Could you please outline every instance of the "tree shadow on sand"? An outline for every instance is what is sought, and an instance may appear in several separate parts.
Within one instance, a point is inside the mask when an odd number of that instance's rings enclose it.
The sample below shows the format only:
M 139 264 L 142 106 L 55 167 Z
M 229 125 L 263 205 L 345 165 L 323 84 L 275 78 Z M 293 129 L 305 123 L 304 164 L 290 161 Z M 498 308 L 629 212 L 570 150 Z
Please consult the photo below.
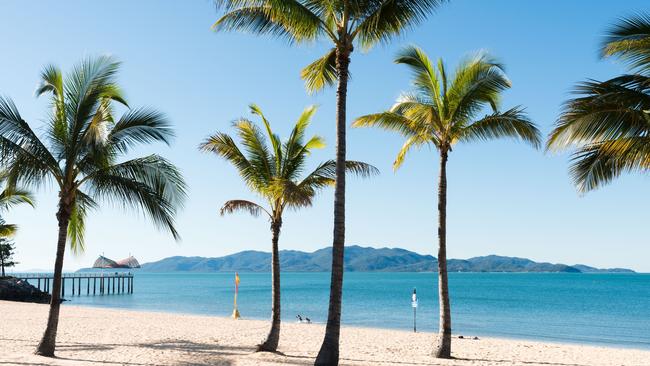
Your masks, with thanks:
M 118 357 L 114 360 L 84 358 L 80 357 L 73 357 L 57 356 L 55 359 L 80 362 L 86 364 L 100 364 L 138 366 L 161 366 L 212 365 L 229 366 L 234 364 L 232 358 L 250 354 L 255 351 L 255 347 L 244 347 L 224 345 L 213 343 L 200 343 L 179 339 L 168 339 L 153 342 L 131 343 L 95 343 L 73 342 L 61 342 L 57 344 L 57 353 L 93 351 L 103 351 L 110 355 L 110 351 L 119 352 L 118 348 L 142 348 L 160 351 L 169 351 L 173 352 L 164 364 L 151 362 L 142 362 L 122 360 Z M 29 366 L 39 366 L 48 365 L 48 363 L 38 362 L 24 362 L 20 363 L 0 361 L 0 365 L 7 364 L 15 364 Z M 172 361 L 175 357 L 179 360 Z

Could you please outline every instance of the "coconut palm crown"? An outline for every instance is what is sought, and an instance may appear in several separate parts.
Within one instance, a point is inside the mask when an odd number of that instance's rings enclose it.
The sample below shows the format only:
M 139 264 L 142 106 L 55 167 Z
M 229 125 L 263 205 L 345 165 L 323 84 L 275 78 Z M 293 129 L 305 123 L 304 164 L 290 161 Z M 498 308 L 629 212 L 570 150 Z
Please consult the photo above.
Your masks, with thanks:
M 396 63 L 406 65 L 413 73 L 413 91 L 402 94 L 390 110 L 360 117 L 353 123 L 353 127 L 369 127 L 374 126 L 399 133 L 406 139 L 393 164 L 394 169 L 398 169 L 411 149 L 428 145 L 435 147 L 440 157 L 440 174 L 438 192 L 439 241 L 438 256 L 440 316 L 438 344 L 433 354 L 441 358 L 451 358 L 451 315 L 448 285 L 446 257 L 446 206 L 447 184 L 446 167 L 449 154 L 458 143 L 501 138 L 514 138 L 538 147 L 540 143 L 539 131 L 519 106 L 503 111 L 499 110 L 500 94 L 511 85 L 504 73 L 502 65 L 486 54 L 479 54 L 460 63 L 454 74 L 448 77 L 444 64 L 441 59 L 435 65 L 422 50 L 413 45 L 403 49 L 396 58 Z M 479 115 L 488 105 L 493 111 L 485 116 Z
M 335 162 L 331 160 L 322 163 L 301 179 L 311 151 L 325 147 L 323 139 L 319 136 L 313 136 L 305 141 L 306 131 L 316 110 L 314 106 L 307 107 L 299 117 L 287 140 L 282 142 L 279 136 L 273 132 L 270 123 L 257 105 L 251 104 L 250 109 L 251 113 L 260 117 L 263 129 L 249 119 L 241 118 L 233 123 L 243 149 L 238 146 L 234 138 L 227 134 L 220 132 L 211 136 L 199 146 L 201 150 L 214 153 L 230 162 L 236 168 L 248 187 L 263 198 L 269 206 L 266 208 L 254 202 L 243 200 L 227 201 L 221 209 L 221 215 L 243 210 L 255 216 L 265 214 L 271 221 L 280 220 L 285 209 L 298 209 L 311 206 L 313 199 L 318 191 L 335 183 Z M 364 177 L 376 174 L 376 168 L 364 163 L 353 161 L 347 161 L 347 170 Z
M 234 138 L 225 133 L 215 133 L 199 146 L 201 150 L 214 153 L 226 160 L 236 167 L 247 186 L 265 200 L 267 207 L 247 200 L 231 200 L 226 202 L 221 209 L 221 215 L 238 211 L 244 211 L 255 216 L 264 215 L 270 220 L 272 235 L 272 326 L 267 338 L 258 347 L 258 351 L 276 352 L 279 342 L 281 317 L 280 284 L 279 238 L 282 225 L 282 217 L 285 209 L 298 209 L 311 206 L 318 191 L 335 183 L 335 162 L 331 160 L 320 164 L 312 171 L 303 176 L 309 156 L 312 150 L 325 147 L 322 137 L 314 136 L 305 141 L 307 129 L 316 110 L 313 106 L 306 108 L 299 117 L 287 140 L 282 142 L 279 136 L 272 131 L 271 125 L 258 106 L 252 104 L 249 109 L 262 120 L 263 129 L 248 119 L 243 118 L 233 122 L 243 150 L 239 147 Z M 347 170 L 363 177 L 378 173 L 376 168 L 361 162 L 347 161 Z
M 138 146 L 155 142 L 170 143 L 173 133 L 165 116 L 159 112 L 149 108 L 130 108 L 116 80 L 120 63 L 108 56 L 84 59 L 65 76 L 57 66 L 46 66 L 41 73 L 41 82 L 36 91 L 37 96 L 48 95 L 51 107 L 42 136 L 38 136 L 33 129 L 21 116 L 13 101 L 0 96 L 0 159 L 4 166 L 9 187 L 38 187 L 53 183 L 58 192 L 58 236 L 52 295 L 47 327 L 36 353 L 46 356 L 54 356 L 60 301 L 61 274 L 67 239 L 74 252 L 84 251 L 85 220 L 90 211 L 98 207 L 99 202 L 106 202 L 119 206 L 136 208 L 144 213 L 158 226 L 170 232 L 174 238 L 179 239 L 173 218 L 185 199 L 185 183 L 180 173 L 169 161 L 156 154 L 128 160 L 119 160 Z M 120 117 L 115 113 L 116 104 L 128 109 Z
M 579 192 L 583 193 L 601 187 L 625 172 L 647 172 L 650 167 L 650 15 L 641 14 L 628 18 L 622 19 L 610 29 L 602 47 L 603 57 L 617 57 L 628 65 L 632 73 L 619 76 L 605 81 L 589 80 L 578 84 L 574 91 L 577 97 L 567 101 L 554 129 L 549 136 L 546 148 L 551 151 L 561 151 L 575 147 L 570 164 L 570 174 Z

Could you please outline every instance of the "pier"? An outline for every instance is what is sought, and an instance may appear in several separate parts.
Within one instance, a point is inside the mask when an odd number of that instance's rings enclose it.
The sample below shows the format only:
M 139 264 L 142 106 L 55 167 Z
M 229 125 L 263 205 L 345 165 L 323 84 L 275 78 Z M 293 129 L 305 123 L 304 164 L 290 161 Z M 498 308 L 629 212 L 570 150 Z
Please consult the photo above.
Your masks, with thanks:
M 62 276 L 61 297 L 63 298 L 66 294 L 66 288 L 69 288 L 67 293 L 73 296 L 88 295 L 127 294 L 132 294 L 134 289 L 134 273 L 116 272 L 109 273 L 105 272 L 99 273 L 64 273 Z M 51 293 L 53 278 L 53 274 L 31 273 L 33 274 L 14 274 L 13 276 L 19 279 L 27 281 L 42 291 Z

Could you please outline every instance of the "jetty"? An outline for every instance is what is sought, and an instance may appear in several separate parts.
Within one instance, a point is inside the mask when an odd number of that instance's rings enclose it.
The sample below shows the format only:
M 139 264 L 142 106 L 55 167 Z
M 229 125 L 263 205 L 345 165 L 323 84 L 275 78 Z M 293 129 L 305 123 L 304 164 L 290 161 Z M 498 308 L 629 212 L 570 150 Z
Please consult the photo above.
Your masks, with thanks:
M 65 273 L 62 275 L 61 298 L 70 293 L 72 296 L 89 295 L 128 294 L 132 294 L 134 289 L 134 275 L 130 272 L 109 272 L 85 273 Z M 42 291 L 51 293 L 53 278 L 53 273 L 24 273 L 12 275 L 17 278 L 28 282 Z

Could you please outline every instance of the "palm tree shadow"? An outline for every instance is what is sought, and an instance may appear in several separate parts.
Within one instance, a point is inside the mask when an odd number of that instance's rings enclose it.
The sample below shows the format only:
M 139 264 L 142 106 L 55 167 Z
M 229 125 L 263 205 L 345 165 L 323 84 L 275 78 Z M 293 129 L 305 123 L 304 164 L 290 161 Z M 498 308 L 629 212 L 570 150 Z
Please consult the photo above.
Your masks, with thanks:
M 57 346 L 59 349 L 69 351 L 110 351 L 116 348 L 130 347 L 137 348 L 146 348 L 156 350 L 166 350 L 178 352 L 182 359 L 173 364 L 178 366 L 189 365 L 217 365 L 228 366 L 233 365 L 233 361 L 228 358 L 249 354 L 254 351 L 254 347 L 244 347 L 205 343 L 199 343 L 186 340 L 171 339 L 167 340 L 152 342 L 116 344 L 94 344 L 74 342 L 69 342 L 63 343 Z M 57 359 L 83 362 L 90 364 L 110 364 L 136 366 L 163 366 L 155 363 L 145 363 L 122 361 L 92 360 L 92 359 L 72 357 L 57 357 Z

